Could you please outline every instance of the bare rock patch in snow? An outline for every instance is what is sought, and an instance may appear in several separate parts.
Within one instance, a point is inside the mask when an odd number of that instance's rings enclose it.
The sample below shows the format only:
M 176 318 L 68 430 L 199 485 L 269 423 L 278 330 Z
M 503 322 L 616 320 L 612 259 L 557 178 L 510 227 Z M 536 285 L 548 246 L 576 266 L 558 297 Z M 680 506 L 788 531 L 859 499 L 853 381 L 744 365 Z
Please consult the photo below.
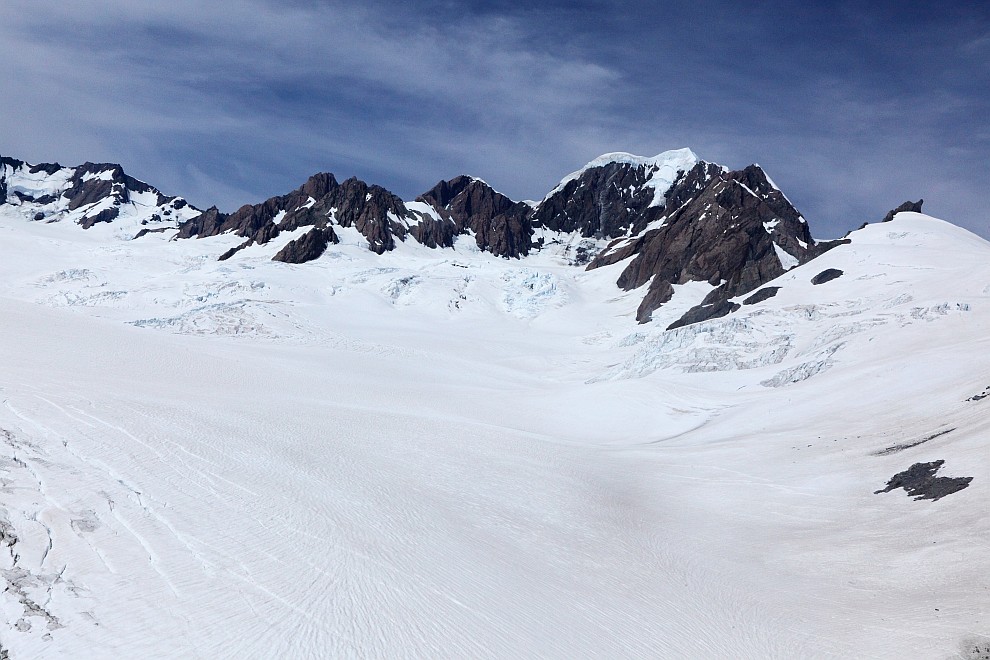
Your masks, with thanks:
M 679 319 L 668 326 L 667 330 L 672 330 L 678 328 L 712 319 L 724 317 L 738 310 L 740 305 L 727 300 L 723 300 L 707 304 L 701 304 L 691 309 L 687 312 Z
M 841 277 L 843 275 L 843 271 L 835 268 L 829 268 L 819 273 L 811 279 L 811 283 L 814 285 L 819 285 Z
M 896 474 L 889 480 L 885 488 L 874 492 L 877 494 L 887 493 L 898 488 L 902 488 L 916 500 L 929 499 L 936 501 L 948 495 L 955 493 L 968 487 L 974 477 L 939 477 L 935 476 L 944 464 L 945 460 L 938 460 L 926 463 L 916 463 L 907 470 Z
M 772 286 L 768 287 L 764 287 L 745 299 L 742 304 L 747 305 L 757 304 L 773 297 L 778 293 L 781 287 L 777 286 Z
M 980 393 L 972 396 L 964 400 L 967 402 L 974 402 L 979 401 L 990 396 L 990 384 Z

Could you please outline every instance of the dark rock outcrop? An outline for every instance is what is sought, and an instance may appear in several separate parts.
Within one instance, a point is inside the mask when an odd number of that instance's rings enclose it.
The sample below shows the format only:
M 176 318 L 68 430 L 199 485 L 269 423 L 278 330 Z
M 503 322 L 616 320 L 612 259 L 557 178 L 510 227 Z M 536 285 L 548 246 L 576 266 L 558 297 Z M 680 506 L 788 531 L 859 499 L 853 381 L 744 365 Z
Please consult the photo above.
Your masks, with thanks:
M 782 194 L 773 186 L 759 167 L 754 165 L 739 171 L 728 172 L 706 163 L 698 163 L 691 171 L 683 174 L 666 194 L 667 203 L 659 225 L 638 236 L 612 244 L 589 265 L 591 269 L 631 259 L 616 283 L 625 290 L 638 288 L 652 279 L 651 288 L 694 281 L 706 281 L 717 286 L 700 305 L 686 315 L 686 319 L 697 319 L 711 312 L 710 306 L 756 289 L 785 272 L 777 251 L 786 252 L 799 264 L 814 257 L 814 241 L 803 218 Z M 648 293 L 636 316 L 640 322 L 647 322 L 661 299 Z
M 203 237 L 216 235 L 223 232 L 219 229 L 224 221 L 225 217 L 216 206 L 212 206 L 199 215 L 181 224 L 175 239 L 186 238 L 190 238 L 197 235 Z
M 809 246 L 808 255 L 808 259 L 809 261 L 840 245 L 846 245 L 852 243 L 851 239 L 843 237 L 845 238 L 817 241 L 814 244 Z
M 453 220 L 443 218 L 437 219 L 432 214 L 422 213 L 409 209 L 411 213 L 420 220 L 414 224 L 410 224 L 409 233 L 414 239 L 423 245 L 430 248 L 449 248 L 453 246 L 455 238 L 460 234 Z
M 531 208 L 526 204 L 514 201 L 495 190 L 482 180 L 465 176 L 460 176 L 447 181 L 441 181 L 429 191 L 419 196 L 416 200 L 429 204 L 442 218 L 451 222 L 456 234 L 473 233 L 479 249 L 493 253 L 497 256 L 517 258 L 527 255 L 532 247 L 532 225 L 530 220 Z
M 955 431 L 956 427 L 953 427 L 930 434 L 914 441 L 892 445 L 872 453 L 876 456 L 884 456 L 899 452 L 919 446 L 930 441 L 949 434 Z
M 132 240 L 135 240 L 143 237 L 149 234 L 156 233 L 163 233 L 169 230 L 167 227 L 161 227 L 151 228 L 145 227 L 140 230 L 134 237 Z
M 659 279 L 654 281 L 648 289 L 646 295 L 639 306 L 637 313 L 637 318 L 639 318 L 645 313 L 649 313 L 658 308 L 672 298 L 674 293 L 673 287 L 667 280 Z M 649 310 L 648 312 L 643 310 Z
M 944 459 L 926 463 L 916 463 L 907 470 L 896 474 L 888 481 L 885 488 L 875 491 L 875 494 L 887 493 L 898 488 L 902 488 L 916 500 L 929 499 L 936 501 L 941 498 L 967 488 L 974 477 L 939 477 L 935 476 L 944 463 Z
M 842 270 L 830 268 L 820 272 L 811 279 L 811 283 L 814 285 L 819 285 L 831 281 L 840 277 L 845 273 Z
M 721 300 L 711 303 L 698 305 L 692 308 L 679 319 L 668 326 L 667 329 L 670 330 L 712 319 L 724 317 L 740 308 L 740 305 L 727 300 Z
M 43 172 L 48 175 L 52 175 L 63 169 L 63 166 L 56 162 L 57 163 L 41 163 L 31 166 L 29 172 L 32 174 Z
M 335 215 L 337 223 L 343 227 L 355 227 L 368 241 L 370 250 L 379 254 L 395 249 L 396 239 L 404 241 L 408 233 L 408 214 L 402 201 L 396 196 L 380 186 L 374 185 L 369 186 L 355 177 L 344 181 L 341 185 L 322 200 L 322 207 L 327 209 L 327 215 Z
M 26 164 L 24 161 L 14 158 L 6 156 L 0 156 L 0 168 L 9 167 L 13 170 L 17 170 Z M 3 170 L 0 169 L 0 179 L 4 179 Z
M 906 201 L 896 208 L 889 211 L 882 221 L 883 222 L 888 222 L 892 221 L 897 213 L 904 212 L 912 212 L 921 213 L 924 200 L 920 199 L 916 202 Z
M 85 230 L 101 222 L 111 222 L 119 216 L 120 210 L 118 203 L 113 206 L 102 210 L 92 215 L 86 215 L 78 222 Z
M 21 162 L 5 157 L 0 157 L 0 204 L 6 203 L 8 197 L 7 168 L 16 169 L 21 166 Z
M 250 238 L 245 241 L 227 250 L 218 257 L 218 261 L 226 261 L 242 250 L 255 244 L 255 240 Z
M 743 300 L 742 305 L 750 305 L 759 303 L 769 299 L 775 296 L 782 287 L 772 286 L 770 287 L 765 287 L 759 290 L 752 295 Z
M 314 260 L 323 255 L 329 244 L 339 242 L 338 238 L 331 227 L 315 227 L 299 238 L 292 240 L 275 255 L 272 260 L 281 262 L 299 264 Z
M 119 206 L 131 202 L 131 195 L 139 193 L 150 193 L 156 196 L 156 206 L 167 206 L 176 198 L 169 198 L 151 186 L 126 174 L 119 165 L 110 163 L 87 163 L 75 168 L 69 183 L 69 188 L 61 195 L 68 200 L 68 210 L 72 211 L 90 205 L 96 205 L 110 198 L 113 206 L 96 212 L 91 215 L 87 212 L 78 223 L 87 229 L 101 222 L 111 222 L 119 216 Z

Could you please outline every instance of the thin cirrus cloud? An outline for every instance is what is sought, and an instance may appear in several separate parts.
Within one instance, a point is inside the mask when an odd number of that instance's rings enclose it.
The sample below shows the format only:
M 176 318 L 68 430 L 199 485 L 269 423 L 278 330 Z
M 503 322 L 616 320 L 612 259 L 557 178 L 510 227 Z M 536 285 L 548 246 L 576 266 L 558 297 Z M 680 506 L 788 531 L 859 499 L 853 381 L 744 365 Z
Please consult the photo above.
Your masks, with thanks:
M 212 204 L 228 209 L 292 189 L 317 170 L 379 182 L 408 200 L 441 179 L 464 173 L 479 175 L 514 198 L 540 198 L 560 177 L 601 153 L 621 149 L 646 155 L 688 145 L 702 156 L 734 168 L 759 161 L 806 215 L 819 235 L 832 236 L 879 216 L 905 199 L 927 196 L 927 210 L 987 235 L 987 217 L 978 200 L 990 149 L 983 120 L 988 108 L 987 10 L 952 9 L 933 14 L 882 2 L 865 9 L 851 2 L 821 3 L 800 9 L 772 2 L 740 12 L 729 2 L 668 2 L 658 9 L 622 2 L 475 3 L 422 0 L 407 3 L 243 0 L 219 5 L 181 0 L 166 3 L 113 0 L 82 0 L 72 3 L 13 0 L 0 27 L 7 135 L 0 149 L 28 160 L 119 161 L 134 175 L 202 206 Z
M 200 10 L 199 3 L 169 3 L 167 8 L 120 2 L 107 11 L 106 3 L 75 4 L 59 22 L 37 21 L 37 13 L 25 12 L 2 28 L 14 58 L 7 86 L 23 91 L 19 116 L 29 120 L 39 97 L 59 97 L 67 101 L 60 109 L 42 105 L 31 121 L 23 121 L 21 149 L 31 153 L 54 151 L 67 157 L 120 159 L 129 154 L 142 163 L 141 143 L 174 159 L 187 157 L 199 170 L 223 168 L 238 176 L 272 178 L 279 186 L 287 183 L 271 170 L 292 171 L 294 185 L 303 172 L 335 165 L 362 174 L 380 174 L 424 189 L 433 182 L 417 180 L 431 162 L 482 167 L 507 147 L 501 140 L 489 140 L 489 133 L 533 129 L 548 131 L 577 116 L 594 125 L 597 115 L 606 110 L 594 88 L 607 98 L 619 81 L 619 73 L 594 63 L 538 52 L 526 46 L 533 37 L 521 23 L 501 17 L 466 17 L 442 28 L 388 24 L 373 12 L 340 5 L 286 8 L 264 3 L 241 3 L 238 11 Z M 262 188 L 269 181 L 238 181 L 234 188 Z M 525 155 L 505 158 L 509 165 L 526 160 Z M 199 144 L 214 153 L 196 153 Z

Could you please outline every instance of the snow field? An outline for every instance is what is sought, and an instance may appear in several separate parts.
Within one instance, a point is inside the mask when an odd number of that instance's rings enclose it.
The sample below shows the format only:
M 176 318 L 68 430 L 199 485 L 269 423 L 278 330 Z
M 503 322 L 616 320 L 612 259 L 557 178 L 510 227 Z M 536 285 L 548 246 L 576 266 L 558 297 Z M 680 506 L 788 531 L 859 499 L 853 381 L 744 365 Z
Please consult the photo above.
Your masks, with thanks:
M 931 217 L 906 214 L 854 234 L 852 242 L 780 277 L 777 296 L 725 318 L 669 332 L 661 330 L 708 291 L 686 284 L 648 326 L 634 324 L 638 296 L 615 288 L 615 267 L 586 272 L 549 253 L 523 261 L 500 260 L 462 246 L 445 253 L 410 244 L 380 258 L 345 240 L 314 263 L 297 266 L 269 262 L 279 245 L 253 246 L 227 262 L 214 261 L 237 236 L 169 243 L 167 234 L 122 242 L 114 228 L 0 221 L 0 484 L 0 574 L 7 583 L 0 643 L 14 657 L 753 657 L 952 657 L 989 628 L 987 400 L 966 401 L 986 388 L 990 279 L 987 243 Z M 891 476 L 917 462 L 945 459 L 944 475 L 975 477 L 968 488 L 936 502 L 911 500 L 901 490 L 875 496 Z M 825 267 L 844 270 L 841 278 L 815 287 L 809 280 Z M 880 455 L 886 448 L 924 440 L 916 446 Z

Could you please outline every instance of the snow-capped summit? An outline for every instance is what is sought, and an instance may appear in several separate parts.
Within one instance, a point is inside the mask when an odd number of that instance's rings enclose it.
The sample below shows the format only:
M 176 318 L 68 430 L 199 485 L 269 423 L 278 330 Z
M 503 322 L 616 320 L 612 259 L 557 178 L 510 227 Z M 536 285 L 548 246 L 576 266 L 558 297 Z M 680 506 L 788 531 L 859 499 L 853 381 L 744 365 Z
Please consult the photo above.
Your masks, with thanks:
M 119 225 L 170 226 L 199 214 L 198 210 L 192 207 L 182 198 L 166 196 L 155 188 L 126 174 L 119 165 L 107 163 L 88 163 L 72 168 L 48 163 L 33 165 L 9 157 L 0 157 L 0 204 L 18 207 L 22 215 L 32 220 L 50 222 L 70 221 L 88 229 L 98 223 L 114 222 Z
M 624 152 L 615 152 L 604 154 L 590 161 L 584 167 L 565 176 L 547 196 L 544 201 L 571 182 L 579 179 L 589 170 L 616 165 L 625 165 L 635 169 L 642 169 L 646 172 L 644 185 L 654 190 L 654 197 L 651 205 L 662 206 L 664 202 L 664 193 L 673 183 L 681 172 L 687 172 L 699 162 L 699 158 L 689 147 L 665 151 L 653 157 L 643 157 Z

